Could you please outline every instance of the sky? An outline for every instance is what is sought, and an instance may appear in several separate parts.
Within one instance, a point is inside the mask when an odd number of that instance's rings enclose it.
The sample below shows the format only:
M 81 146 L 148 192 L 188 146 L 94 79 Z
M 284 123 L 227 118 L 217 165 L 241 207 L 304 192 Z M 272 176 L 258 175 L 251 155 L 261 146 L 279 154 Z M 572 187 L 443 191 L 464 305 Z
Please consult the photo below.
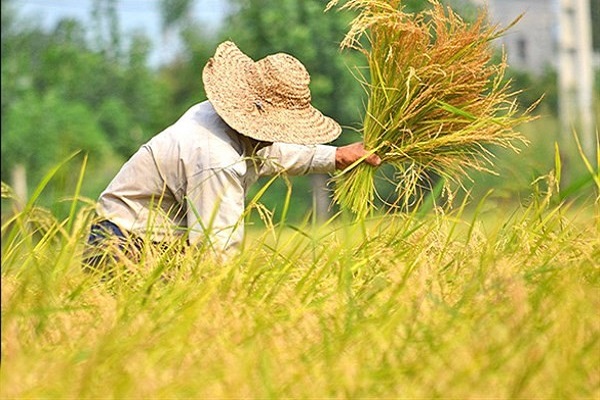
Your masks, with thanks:
M 167 55 L 160 49 L 164 39 L 161 33 L 161 27 L 159 7 L 159 0 L 116 0 L 121 32 L 127 35 L 135 31 L 140 31 L 150 38 L 154 44 L 152 53 L 150 57 L 150 64 L 156 65 L 161 63 Z M 89 21 L 91 15 L 93 0 L 12 0 L 13 6 L 21 17 L 38 22 L 44 27 L 53 28 L 60 19 L 71 17 L 83 21 Z M 217 28 L 226 12 L 228 4 L 227 0 L 194 0 L 193 15 L 196 21 Z

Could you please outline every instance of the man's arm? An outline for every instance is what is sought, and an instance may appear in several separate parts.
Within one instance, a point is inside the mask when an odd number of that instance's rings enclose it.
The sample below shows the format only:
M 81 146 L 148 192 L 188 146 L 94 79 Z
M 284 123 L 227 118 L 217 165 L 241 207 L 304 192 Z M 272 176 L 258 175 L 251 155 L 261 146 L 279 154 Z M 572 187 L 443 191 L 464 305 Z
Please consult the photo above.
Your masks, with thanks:
M 345 146 L 337 147 L 326 145 L 296 145 L 279 143 L 275 143 L 262 149 L 257 152 L 257 156 L 261 159 L 259 170 L 259 175 L 263 176 L 276 174 L 284 171 L 290 175 L 302 175 L 312 173 L 330 173 L 337 169 L 343 169 L 362 158 L 367 163 L 374 166 L 378 166 L 381 162 L 380 158 L 376 154 L 366 151 L 362 143 L 358 142 Z

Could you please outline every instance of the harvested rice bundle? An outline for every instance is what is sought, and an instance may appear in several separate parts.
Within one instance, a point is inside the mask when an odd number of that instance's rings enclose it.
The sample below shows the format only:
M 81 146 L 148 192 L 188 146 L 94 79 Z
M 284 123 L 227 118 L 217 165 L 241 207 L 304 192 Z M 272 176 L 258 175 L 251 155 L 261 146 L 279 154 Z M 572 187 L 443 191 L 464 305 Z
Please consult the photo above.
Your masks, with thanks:
M 395 190 L 399 199 L 408 199 L 416 193 L 422 180 L 432 173 L 444 178 L 446 182 L 457 182 L 470 169 L 491 171 L 493 155 L 488 148 L 492 144 L 519 152 L 514 142 L 527 142 L 513 127 L 531 119 L 530 109 L 520 112 L 516 103 L 517 92 L 511 90 L 509 81 L 504 80 L 506 60 L 494 64 L 492 41 L 500 36 L 516 22 L 503 30 L 488 24 L 485 12 L 472 24 L 465 23 L 452 9 L 432 0 L 430 8 L 419 13 L 404 13 L 401 0 L 380 1 L 374 0 L 350 0 L 340 8 L 359 11 L 340 47 L 361 51 L 368 61 L 368 76 L 358 75 L 369 96 L 362 131 L 365 147 L 381 156 L 383 162 L 393 165 Z M 364 163 L 357 163 L 334 177 L 334 201 L 361 216 L 366 216 L 374 207 L 375 189 L 375 169 Z M 328 3 L 327 10 L 336 5 L 337 0 Z

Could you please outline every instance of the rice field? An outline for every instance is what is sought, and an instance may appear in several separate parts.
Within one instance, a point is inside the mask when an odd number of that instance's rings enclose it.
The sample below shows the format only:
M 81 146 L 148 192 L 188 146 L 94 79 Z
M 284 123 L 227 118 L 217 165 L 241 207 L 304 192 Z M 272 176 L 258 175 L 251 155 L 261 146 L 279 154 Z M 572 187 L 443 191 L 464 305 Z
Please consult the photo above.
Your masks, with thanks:
M 169 398 L 204 399 L 324 399 L 600 399 L 600 212 L 598 193 L 577 201 L 559 200 L 555 172 L 536 180 L 530 196 L 521 202 L 499 207 L 489 196 L 448 209 L 425 205 L 407 213 L 380 215 L 360 221 L 339 214 L 323 225 L 280 223 L 249 228 L 244 252 L 221 264 L 195 250 L 162 258 L 149 254 L 135 270 L 106 279 L 81 269 L 82 246 L 91 216 L 90 209 L 74 207 L 69 218 L 61 220 L 31 203 L 2 226 L 2 301 L 0 397 L 4 399 L 148 399 Z

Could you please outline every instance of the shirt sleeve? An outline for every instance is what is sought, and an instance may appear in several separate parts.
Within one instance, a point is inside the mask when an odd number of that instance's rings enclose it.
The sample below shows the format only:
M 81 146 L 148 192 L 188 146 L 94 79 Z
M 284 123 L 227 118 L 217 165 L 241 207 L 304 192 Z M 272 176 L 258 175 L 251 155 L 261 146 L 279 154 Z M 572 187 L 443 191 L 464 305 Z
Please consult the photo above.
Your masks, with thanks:
M 258 176 L 274 175 L 278 173 L 285 172 L 290 175 L 302 175 L 316 173 L 330 173 L 335 171 L 335 155 L 336 147 L 328 145 L 300 145 L 280 143 L 275 143 L 258 151 L 257 155 L 262 161 L 258 170 Z
M 244 188 L 239 173 L 233 168 L 224 167 L 204 170 L 188 177 L 187 204 L 187 219 L 189 230 L 189 241 L 191 245 L 202 243 L 211 247 L 215 252 L 220 253 L 231 248 L 238 247 L 243 237 Z

